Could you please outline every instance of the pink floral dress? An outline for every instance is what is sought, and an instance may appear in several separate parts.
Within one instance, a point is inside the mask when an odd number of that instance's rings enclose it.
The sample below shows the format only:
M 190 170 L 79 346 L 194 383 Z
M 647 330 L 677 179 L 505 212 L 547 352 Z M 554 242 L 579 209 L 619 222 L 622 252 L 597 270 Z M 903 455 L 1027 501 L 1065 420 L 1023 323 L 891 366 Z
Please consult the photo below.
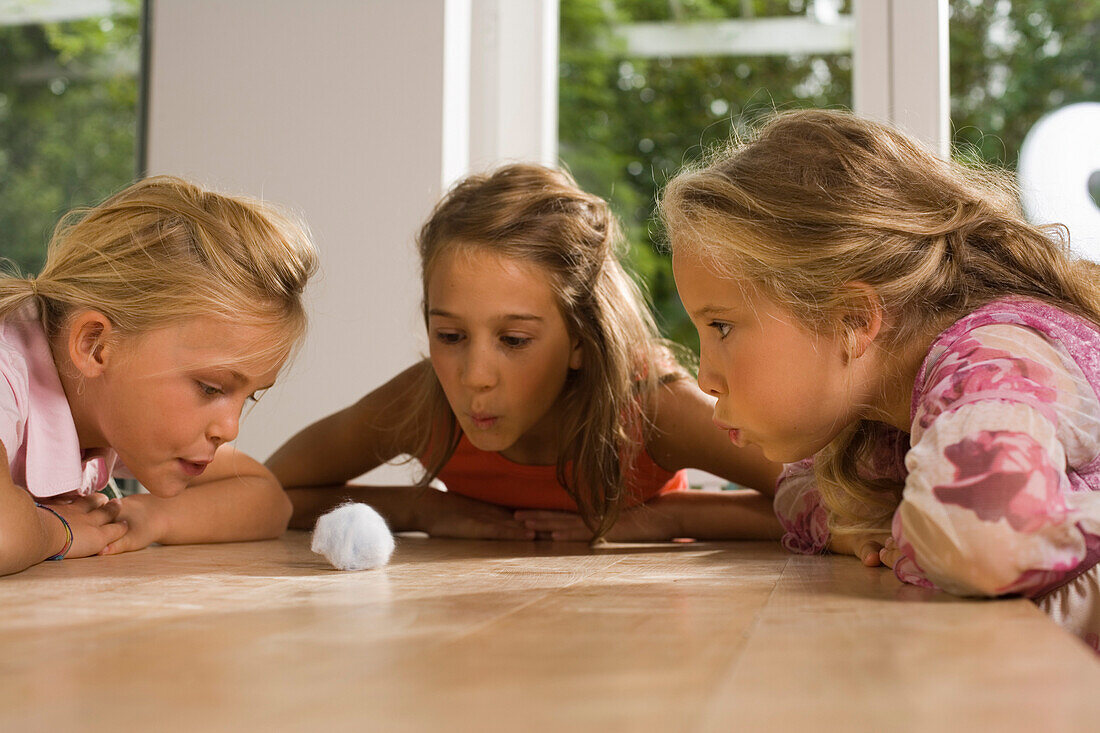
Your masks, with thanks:
M 903 498 L 893 517 L 892 534 L 903 556 L 894 569 L 900 580 L 968 596 L 1022 595 L 1034 599 L 1048 614 L 1098 648 L 1100 617 L 1100 454 L 1100 332 L 1088 321 L 1046 304 L 1022 297 L 997 300 L 959 320 L 935 339 L 918 374 L 913 391 L 909 436 L 894 431 L 883 440 L 868 472 L 904 483 Z M 783 543 L 790 551 L 810 554 L 824 551 L 829 537 L 810 459 L 786 467 L 776 489 L 775 510 L 786 531 Z

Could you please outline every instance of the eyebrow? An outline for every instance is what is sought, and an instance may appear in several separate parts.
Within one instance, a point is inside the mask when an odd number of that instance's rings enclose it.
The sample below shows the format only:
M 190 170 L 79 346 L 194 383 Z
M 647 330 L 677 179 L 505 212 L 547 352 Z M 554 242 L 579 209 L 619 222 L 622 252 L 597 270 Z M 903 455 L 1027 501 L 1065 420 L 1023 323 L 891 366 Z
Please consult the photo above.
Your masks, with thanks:
M 733 308 L 717 306 L 718 305 L 706 305 L 694 311 L 693 315 L 697 317 L 707 317 L 727 314 L 735 310 Z
M 532 314 L 526 313 L 519 313 L 515 314 L 507 314 L 500 317 L 500 320 L 513 320 L 539 322 L 545 321 L 543 317 Z M 429 316 L 436 316 L 448 318 L 459 318 L 461 317 L 448 311 L 433 308 L 428 311 Z
M 223 367 L 223 368 L 237 384 L 247 384 L 250 379 L 238 371 L 231 368 L 227 368 Z M 274 382 L 267 385 L 255 388 L 255 392 L 269 389 L 274 386 Z

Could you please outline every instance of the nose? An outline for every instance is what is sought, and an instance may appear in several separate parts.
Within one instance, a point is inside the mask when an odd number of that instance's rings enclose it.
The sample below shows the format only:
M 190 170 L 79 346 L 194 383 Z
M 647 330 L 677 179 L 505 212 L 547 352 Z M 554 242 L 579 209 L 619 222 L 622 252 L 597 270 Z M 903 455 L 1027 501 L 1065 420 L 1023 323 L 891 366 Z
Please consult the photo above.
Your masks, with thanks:
M 238 436 L 241 408 L 234 405 L 226 405 L 224 409 L 219 411 L 207 427 L 206 436 L 216 447 L 224 443 L 233 441 Z
M 498 373 L 495 357 L 491 349 L 477 344 L 472 344 L 466 351 L 461 377 L 462 383 L 466 388 L 477 391 L 482 391 L 493 388 L 498 380 Z
M 706 347 L 701 347 L 698 374 L 698 384 L 701 390 L 710 395 L 718 397 L 726 393 L 726 385 L 724 376 L 716 366 Z

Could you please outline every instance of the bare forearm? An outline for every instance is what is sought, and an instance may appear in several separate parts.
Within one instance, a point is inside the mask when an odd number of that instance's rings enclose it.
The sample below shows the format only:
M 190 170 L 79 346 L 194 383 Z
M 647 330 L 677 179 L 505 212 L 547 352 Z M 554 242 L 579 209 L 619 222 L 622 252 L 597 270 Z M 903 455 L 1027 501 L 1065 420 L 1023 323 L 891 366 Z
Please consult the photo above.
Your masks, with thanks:
M 768 460 L 756 446 L 740 448 L 731 444 L 726 432 L 716 429 L 711 420 L 714 400 L 682 380 L 664 386 L 659 394 L 660 402 L 656 418 L 656 428 L 647 444 L 647 450 L 659 466 L 671 471 L 687 468 L 696 468 L 765 494 L 772 495 L 781 466 Z
M 361 448 L 350 452 L 332 436 L 350 429 L 336 425 L 341 415 L 327 418 L 295 435 L 275 452 L 265 463 L 266 467 L 274 473 L 285 488 L 338 485 L 367 471 L 383 461 L 374 459 L 365 459 L 365 449 Z
M 661 496 L 646 504 L 645 509 L 666 514 L 678 531 L 676 536 L 707 540 L 776 540 L 782 537 L 783 531 L 773 511 L 771 498 L 754 491 L 725 491 L 721 492 L 692 490 L 675 492 Z
M 286 528 L 291 508 L 285 494 L 271 476 L 242 476 L 225 478 L 194 486 L 171 498 L 160 498 L 145 494 L 128 497 L 123 502 L 145 502 L 149 511 L 156 516 L 158 529 L 154 541 L 164 544 L 181 544 L 244 541 L 274 538 L 280 536 Z
M 425 371 L 432 369 L 427 362 L 421 362 L 408 369 L 355 403 L 304 428 L 286 442 L 265 462 L 286 489 L 342 485 L 397 456 L 408 452 L 416 443 L 415 435 L 408 435 L 407 415 L 417 404 L 411 391 Z
M 6 495 L 0 505 L 0 575 L 12 574 L 26 569 L 57 553 L 65 544 L 66 536 L 60 521 L 46 511 L 36 507 L 32 498 L 20 489 L 18 494 L 14 491 Z
M 369 505 L 384 518 L 392 531 L 419 531 L 424 529 L 419 519 L 420 513 L 431 500 L 437 489 L 408 486 L 369 486 L 340 485 L 294 488 L 289 488 L 286 492 L 294 506 L 289 527 L 299 529 L 312 529 L 318 517 L 346 501 L 362 502 Z

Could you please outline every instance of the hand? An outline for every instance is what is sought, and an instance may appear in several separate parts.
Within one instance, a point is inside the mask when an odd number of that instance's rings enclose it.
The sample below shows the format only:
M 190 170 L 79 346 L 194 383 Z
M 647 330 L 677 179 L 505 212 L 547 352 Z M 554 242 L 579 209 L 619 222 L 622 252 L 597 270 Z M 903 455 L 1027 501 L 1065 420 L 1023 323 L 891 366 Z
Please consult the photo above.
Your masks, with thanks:
M 577 513 L 568 511 L 523 509 L 514 511 L 512 516 L 539 539 L 549 539 L 557 541 L 590 541 L 594 535 Z
M 162 500 L 148 494 L 135 494 L 121 499 L 121 508 L 118 514 L 118 521 L 128 526 L 128 530 L 125 535 L 101 549 L 99 555 L 120 554 L 126 552 L 140 550 L 157 541 L 162 535 L 163 521 L 161 515 Z
M 94 493 L 89 495 L 58 502 L 40 501 L 65 519 L 70 526 L 73 536 L 72 544 L 65 557 L 77 558 L 96 555 L 106 546 L 124 536 L 127 531 L 126 523 L 118 521 L 121 505 L 119 499 L 109 499 L 101 493 Z M 57 522 L 56 518 L 50 516 L 49 520 Z
M 833 553 L 853 555 L 860 559 L 865 566 L 874 567 L 881 565 L 887 565 L 892 567 L 897 557 L 897 551 L 889 532 L 869 532 L 865 533 L 848 534 L 831 537 L 828 547 Z
M 646 505 L 622 509 L 616 522 L 605 536 L 608 541 L 625 542 L 668 541 L 677 536 L 677 529 L 669 513 Z M 557 541 L 591 541 L 594 535 L 578 514 L 574 512 L 547 510 L 518 510 L 513 513 L 515 518 L 538 535 Z
M 535 532 L 514 519 L 510 510 L 448 492 L 426 489 L 424 496 L 417 500 L 418 528 L 434 537 L 480 539 L 529 540 L 535 538 Z
M 902 557 L 901 551 L 897 546 L 892 536 L 887 538 L 882 549 L 880 551 L 880 559 L 883 565 L 894 568 L 896 564 Z

